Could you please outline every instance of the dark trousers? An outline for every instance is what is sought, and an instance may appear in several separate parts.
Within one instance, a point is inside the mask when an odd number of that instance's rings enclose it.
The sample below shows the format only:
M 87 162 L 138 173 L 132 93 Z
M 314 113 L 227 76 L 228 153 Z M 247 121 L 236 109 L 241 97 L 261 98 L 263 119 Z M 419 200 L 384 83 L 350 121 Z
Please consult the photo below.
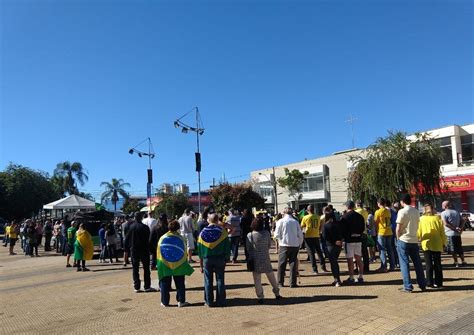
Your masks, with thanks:
M 325 258 L 322 251 L 320 243 L 319 238 L 305 238 L 304 240 L 306 245 L 306 249 L 310 259 L 312 265 L 313 271 L 317 271 L 317 267 L 315 253 L 319 254 L 318 255 L 319 261 L 321 266 L 324 267 L 325 263 Z
M 159 281 L 160 286 L 161 298 L 161 302 L 163 305 L 168 306 L 170 302 L 170 295 L 172 278 L 173 277 L 176 288 L 177 293 L 176 298 L 178 302 L 182 303 L 186 302 L 185 291 L 185 276 L 172 276 L 174 277 L 168 276 L 170 277 L 165 277 Z
M 278 281 L 280 285 L 284 285 L 284 280 L 286 269 L 287 262 L 289 263 L 290 273 L 290 286 L 296 286 L 297 282 L 297 259 L 299 247 L 280 246 L 279 250 L 278 269 Z
M 338 259 L 342 249 L 341 246 L 334 245 L 327 242 L 327 246 L 329 255 L 329 259 L 331 266 L 331 271 L 333 276 L 335 280 L 340 281 L 340 270 L 338 262 Z
M 214 299 L 214 289 L 213 285 L 214 273 L 216 277 L 217 286 L 216 303 L 221 306 L 225 305 L 226 301 L 226 295 L 224 275 L 225 275 L 225 268 L 226 260 L 224 255 L 220 256 L 210 256 L 203 259 L 204 280 L 205 298 L 205 303 L 209 306 L 213 305 Z
M 150 264 L 150 256 L 148 252 L 144 254 L 134 254 L 132 253 L 131 257 L 132 263 L 133 275 L 134 289 L 139 290 L 141 286 L 140 276 L 139 275 L 139 269 L 141 262 L 143 267 L 144 273 L 144 289 L 148 289 L 151 287 Z
M 52 235 L 45 235 L 45 243 L 44 250 L 47 251 L 51 251 L 51 243 Z
M 398 243 L 397 239 L 394 232 L 392 239 L 392 247 L 394 255 L 395 266 L 399 266 L 399 260 L 397 247 Z M 395 231 L 394 229 L 393 231 Z
M 112 262 L 112 260 L 115 256 L 117 262 L 119 261 L 117 255 L 116 248 L 115 244 L 110 244 L 108 245 L 107 246 L 108 254 L 111 264 Z
M 362 254 L 364 270 L 364 273 L 368 273 L 369 271 L 369 266 L 370 262 L 368 250 L 367 236 L 366 234 L 362 234 L 362 240 L 361 238 L 362 244 Z
M 426 278 L 427 286 L 432 286 L 435 284 L 440 287 L 443 286 L 443 277 L 441 259 L 441 252 L 430 251 L 428 250 L 423 252 L 425 261 L 426 271 Z
M 324 255 L 325 255 L 325 258 L 329 258 L 329 254 L 327 246 L 326 241 L 323 236 L 320 236 L 320 245 Z
M 230 238 L 231 249 L 232 255 L 232 260 L 235 261 L 236 261 L 238 256 L 238 252 L 240 240 L 240 236 L 233 236 L 231 237 Z

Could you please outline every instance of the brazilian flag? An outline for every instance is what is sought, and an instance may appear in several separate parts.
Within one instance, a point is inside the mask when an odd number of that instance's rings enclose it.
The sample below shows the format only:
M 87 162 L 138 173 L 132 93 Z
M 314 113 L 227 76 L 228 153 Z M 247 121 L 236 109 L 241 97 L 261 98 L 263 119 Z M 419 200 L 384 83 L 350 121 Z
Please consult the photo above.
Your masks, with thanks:
M 194 271 L 187 261 L 186 241 L 177 233 L 175 232 L 168 232 L 159 239 L 157 250 L 157 266 L 158 276 L 160 280 L 165 277 L 174 276 L 191 275 Z
M 93 257 L 94 247 L 90 233 L 83 229 L 79 229 L 76 233 L 76 239 L 74 243 L 74 260 L 92 260 Z
M 224 255 L 227 259 L 230 255 L 230 243 L 226 229 L 222 228 L 221 226 L 215 225 L 209 225 L 201 231 L 199 236 L 197 245 L 198 253 L 200 258 L 205 258 L 211 256 L 217 256 Z

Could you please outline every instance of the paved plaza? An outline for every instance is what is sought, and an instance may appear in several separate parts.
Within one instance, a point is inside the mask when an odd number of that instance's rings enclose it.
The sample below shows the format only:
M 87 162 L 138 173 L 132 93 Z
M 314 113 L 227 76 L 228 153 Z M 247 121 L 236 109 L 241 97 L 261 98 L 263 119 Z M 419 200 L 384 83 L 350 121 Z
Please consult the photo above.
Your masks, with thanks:
M 246 272 L 244 263 L 227 266 L 226 276 L 228 308 L 206 308 L 203 302 L 203 277 L 195 264 L 196 272 L 187 279 L 187 300 L 192 306 L 178 309 L 172 293 L 173 308 L 160 308 L 160 293 L 133 293 L 131 268 L 123 268 L 121 264 L 99 264 L 98 260 L 89 261 L 88 266 L 92 271 L 83 273 L 65 267 L 65 258 L 54 253 L 41 253 L 39 258 L 7 255 L 7 248 L 0 247 L 0 287 L 2 306 L 0 313 L 0 334 L 55 334 L 74 333 L 81 334 L 104 333 L 130 334 L 135 333 L 186 334 L 193 333 L 300 333 L 341 333 L 360 334 L 364 333 L 417 334 L 470 334 L 474 332 L 474 232 L 466 232 L 463 236 L 469 267 L 453 268 L 451 258 L 443 257 L 445 284 L 444 290 L 431 290 L 425 293 L 417 291 L 411 294 L 400 293 L 401 276 L 398 271 L 385 274 L 367 274 L 365 284 L 336 288 L 329 286 L 332 281 L 330 274 L 312 275 L 304 252 L 300 253 L 301 267 L 301 288 L 282 288 L 283 301 L 274 301 L 269 284 L 264 286 L 267 297 L 265 305 L 257 305 L 251 273 Z M 157 288 L 157 273 L 152 271 L 153 286 Z M 276 255 L 272 254 L 273 267 L 276 268 Z M 345 262 L 341 257 L 342 269 L 346 269 Z M 376 269 L 377 264 L 373 264 L 371 269 Z

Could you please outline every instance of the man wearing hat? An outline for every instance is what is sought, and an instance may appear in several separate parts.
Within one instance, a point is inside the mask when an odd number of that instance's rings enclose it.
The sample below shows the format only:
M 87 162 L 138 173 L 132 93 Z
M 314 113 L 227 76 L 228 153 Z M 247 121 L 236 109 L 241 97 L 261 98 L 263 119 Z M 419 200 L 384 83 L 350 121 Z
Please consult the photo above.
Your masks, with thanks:
M 279 286 L 284 287 L 284 280 L 287 262 L 289 263 L 290 271 L 290 287 L 297 287 L 297 258 L 299 249 L 304 239 L 304 237 L 299 222 L 291 215 L 292 209 L 288 207 L 284 209 L 284 214 L 283 218 L 277 221 L 274 234 L 274 237 L 278 240 L 279 246 L 278 275 Z
M 341 221 L 345 243 L 345 249 L 349 272 L 349 277 L 345 282 L 349 284 L 357 283 L 361 283 L 364 281 L 363 277 L 364 269 L 362 261 L 362 237 L 365 227 L 364 217 L 355 211 L 355 203 L 352 201 L 346 201 L 346 213 L 342 216 Z M 354 278 L 354 258 L 355 258 L 359 271 L 359 277 L 356 281 Z

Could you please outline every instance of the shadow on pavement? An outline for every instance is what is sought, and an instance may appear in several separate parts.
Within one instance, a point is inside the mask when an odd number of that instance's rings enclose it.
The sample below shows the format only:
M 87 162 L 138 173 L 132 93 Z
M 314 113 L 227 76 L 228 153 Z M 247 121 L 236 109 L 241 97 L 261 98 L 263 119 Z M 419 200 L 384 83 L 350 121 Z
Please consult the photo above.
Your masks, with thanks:
M 398 279 L 383 281 L 366 281 L 365 280 L 363 284 L 359 284 L 351 285 L 352 286 L 358 286 L 358 285 L 362 286 L 366 286 L 385 285 L 402 285 L 402 279 L 401 277 Z M 449 282 L 465 280 L 470 280 L 467 278 L 446 278 L 445 277 L 444 282 Z M 350 285 L 345 285 L 348 286 Z
M 264 305 L 292 305 L 308 303 L 329 301 L 334 300 L 362 300 L 377 299 L 379 296 L 369 295 L 358 296 L 344 295 L 321 295 L 323 296 L 301 297 L 290 297 L 277 300 L 273 298 L 264 300 Z M 230 299 L 227 299 L 227 307 L 238 306 L 248 306 L 253 305 L 260 306 L 257 302 L 257 298 L 234 298 Z
M 129 267 L 120 267 L 116 268 L 112 268 L 98 269 L 93 269 L 90 271 L 94 273 L 96 272 L 113 271 L 127 270 L 131 270 L 133 268 Z M 89 267 L 89 265 L 86 266 Z
M 462 285 L 458 286 L 443 286 L 443 288 L 441 289 L 432 289 L 428 291 L 430 292 L 435 292 L 454 291 L 467 291 L 474 290 L 474 285 Z M 445 279 L 444 281 L 446 281 Z
M 245 288 L 255 287 L 253 283 L 251 284 L 226 284 L 225 286 L 226 290 L 242 289 Z M 204 287 L 202 286 L 198 287 L 196 287 L 186 288 L 186 291 L 200 291 L 204 292 Z

